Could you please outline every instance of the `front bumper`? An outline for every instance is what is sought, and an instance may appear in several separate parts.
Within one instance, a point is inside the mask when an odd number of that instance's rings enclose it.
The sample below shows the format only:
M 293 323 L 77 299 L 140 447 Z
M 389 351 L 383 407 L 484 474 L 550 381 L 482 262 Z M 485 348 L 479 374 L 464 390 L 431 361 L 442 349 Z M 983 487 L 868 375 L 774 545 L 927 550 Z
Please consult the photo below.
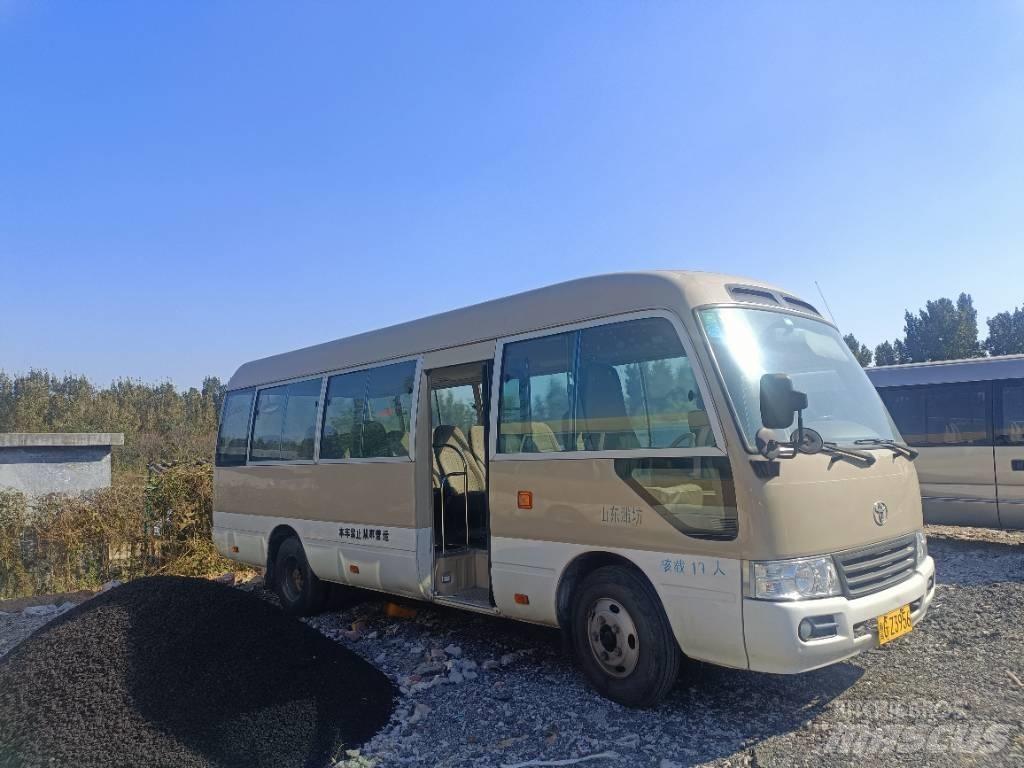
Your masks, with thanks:
M 774 602 L 744 598 L 743 603 L 744 634 L 750 669 L 756 671 L 787 674 L 808 671 L 847 659 L 878 644 L 874 621 L 878 616 L 908 604 L 912 605 L 911 616 L 914 626 L 924 617 L 934 596 L 934 560 L 928 556 L 912 576 L 899 584 L 874 594 L 855 599 L 840 597 L 787 602 Z M 798 635 L 798 625 L 805 618 L 832 614 L 836 618 L 836 634 L 831 637 L 801 641 Z

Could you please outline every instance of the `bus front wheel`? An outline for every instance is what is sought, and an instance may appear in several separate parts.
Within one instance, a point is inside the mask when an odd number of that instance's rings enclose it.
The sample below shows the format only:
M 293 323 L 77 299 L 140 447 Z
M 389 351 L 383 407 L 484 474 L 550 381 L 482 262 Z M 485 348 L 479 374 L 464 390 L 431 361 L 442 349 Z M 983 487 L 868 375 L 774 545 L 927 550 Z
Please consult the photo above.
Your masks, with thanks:
M 274 590 L 281 602 L 283 610 L 290 615 L 305 616 L 316 614 L 323 608 L 327 595 L 326 587 L 313 572 L 309 565 L 300 541 L 294 537 L 290 537 L 280 544 L 274 566 Z
M 655 593 L 640 575 L 630 569 L 618 566 L 604 566 L 587 576 L 580 588 L 573 616 L 573 643 L 578 662 L 591 685 L 605 697 L 630 707 L 650 707 L 656 705 L 669 691 L 677 679 L 681 652 Z

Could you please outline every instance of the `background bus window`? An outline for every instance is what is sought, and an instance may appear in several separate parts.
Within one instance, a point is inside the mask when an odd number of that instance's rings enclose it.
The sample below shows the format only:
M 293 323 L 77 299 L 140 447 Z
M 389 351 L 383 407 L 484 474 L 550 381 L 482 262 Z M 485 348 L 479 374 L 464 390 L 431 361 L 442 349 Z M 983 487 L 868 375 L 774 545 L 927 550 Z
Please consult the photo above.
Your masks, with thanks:
M 925 389 L 925 405 L 927 440 L 930 445 L 959 445 L 986 444 L 990 441 L 987 396 L 987 385 L 978 383 L 933 386 Z
M 651 318 L 586 328 L 581 332 L 576 416 L 577 442 L 581 450 L 624 450 L 640 448 L 709 447 L 715 444 L 690 363 L 671 323 L 663 318 Z
M 1024 445 L 1024 382 L 1004 382 L 1001 387 L 1000 408 L 1001 415 L 1000 422 L 997 426 L 996 437 L 998 443 L 1002 445 Z
M 911 446 L 957 446 L 984 445 L 990 443 L 988 396 L 988 386 L 983 383 L 933 385 L 908 388 L 890 388 L 878 390 L 880 395 L 904 440 Z
M 571 373 L 577 333 L 564 333 L 555 335 L 512 343 L 505 346 L 503 356 L 501 398 L 499 409 L 498 451 L 503 453 L 556 452 L 576 449 L 565 444 L 570 429 L 572 416 L 570 394 L 572 384 Z
M 314 379 L 260 390 L 257 399 L 250 455 L 250 461 L 284 461 L 313 460 L 316 414 L 322 379 Z
M 225 399 L 218 437 L 215 459 L 216 466 L 236 466 L 245 464 L 248 438 L 248 430 L 254 392 L 250 389 L 228 393 Z

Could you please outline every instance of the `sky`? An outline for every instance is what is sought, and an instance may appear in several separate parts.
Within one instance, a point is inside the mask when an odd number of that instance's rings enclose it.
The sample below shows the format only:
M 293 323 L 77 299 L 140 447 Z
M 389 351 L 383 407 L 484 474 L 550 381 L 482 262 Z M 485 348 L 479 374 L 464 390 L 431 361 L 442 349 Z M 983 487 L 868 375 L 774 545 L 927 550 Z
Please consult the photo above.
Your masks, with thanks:
M 193 387 L 209 374 L 226 379 L 244 361 L 588 274 L 662 268 L 721 271 L 771 281 L 819 305 L 818 281 L 839 326 L 870 345 L 902 335 L 903 313 L 937 297 L 972 293 L 984 333 L 986 317 L 1024 303 L 1024 2 L 785 3 L 625 2 L 254 2 L 94 3 L 0 0 L 0 370 L 84 374 L 102 387 L 120 376 Z

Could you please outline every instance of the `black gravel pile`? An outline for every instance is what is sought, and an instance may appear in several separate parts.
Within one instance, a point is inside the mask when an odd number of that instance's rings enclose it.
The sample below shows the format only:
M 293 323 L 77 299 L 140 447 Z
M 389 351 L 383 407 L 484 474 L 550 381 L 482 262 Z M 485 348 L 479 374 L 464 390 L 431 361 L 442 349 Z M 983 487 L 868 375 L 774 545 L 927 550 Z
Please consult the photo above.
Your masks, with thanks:
M 344 750 L 357 747 L 376 733 L 390 718 L 395 690 L 387 678 L 360 657 L 252 594 L 206 581 L 173 577 L 140 579 L 88 601 L 37 632 L 0 661 L 0 766 L 246 766 L 314 766 L 322 768 Z

